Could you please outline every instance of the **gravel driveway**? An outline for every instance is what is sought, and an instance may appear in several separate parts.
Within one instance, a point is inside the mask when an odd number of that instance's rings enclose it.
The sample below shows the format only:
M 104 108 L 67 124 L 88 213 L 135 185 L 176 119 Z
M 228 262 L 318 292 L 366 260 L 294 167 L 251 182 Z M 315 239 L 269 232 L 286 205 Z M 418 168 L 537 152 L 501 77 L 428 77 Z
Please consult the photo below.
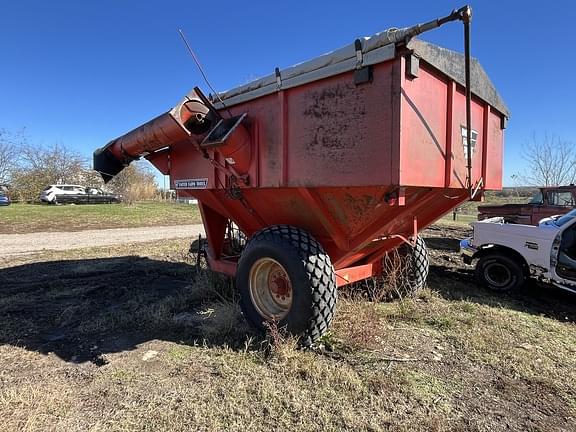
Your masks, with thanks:
M 203 224 L 194 225 L 162 226 L 92 230 L 73 232 L 54 232 L 19 234 L 0 234 L 0 257 L 6 257 L 15 256 L 48 250 L 62 250 L 113 245 L 118 244 L 144 242 L 158 240 L 190 237 L 191 239 L 196 237 L 200 234 L 204 234 Z

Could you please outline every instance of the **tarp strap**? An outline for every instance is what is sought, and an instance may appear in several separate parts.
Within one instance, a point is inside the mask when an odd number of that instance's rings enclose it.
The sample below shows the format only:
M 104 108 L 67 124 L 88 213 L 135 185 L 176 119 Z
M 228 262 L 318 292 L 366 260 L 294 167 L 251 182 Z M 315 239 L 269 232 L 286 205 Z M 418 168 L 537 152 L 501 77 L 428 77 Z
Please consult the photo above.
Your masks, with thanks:
M 282 80 L 280 71 L 278 67 L 276 67 L 275 70 L 276 82 L 278 90 L 279 89 L 281 89 L 282 85 Z
M 363 64 L 363 59 L 362 44 L 360 40 L 361 39 L 356 39 L 354 43 L 356 54 L 356 69 L 361 69 Z

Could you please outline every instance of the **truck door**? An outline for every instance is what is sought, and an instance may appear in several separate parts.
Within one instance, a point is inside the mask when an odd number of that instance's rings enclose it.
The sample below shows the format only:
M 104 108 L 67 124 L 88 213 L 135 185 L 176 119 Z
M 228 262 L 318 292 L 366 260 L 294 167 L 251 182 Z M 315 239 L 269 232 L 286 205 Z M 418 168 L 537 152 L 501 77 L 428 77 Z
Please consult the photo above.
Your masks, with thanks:
M 557 223 L 562 223 L 565 219 L 567 221 L 560 231 L 554 242 L 552 255 L 555 272 L 559 277 L 568 281 L 576 282 L 576 210 L 574 210 L 563 217 L 558 219 Z
M 571 191 L 563 190 L 550 190 L 545 192 L 544 206 L 534 207 L 533 223 L 537 224 L 539 220 L 556 215 L 561 215 L 566 213 L 574 207 L 574 198 Z

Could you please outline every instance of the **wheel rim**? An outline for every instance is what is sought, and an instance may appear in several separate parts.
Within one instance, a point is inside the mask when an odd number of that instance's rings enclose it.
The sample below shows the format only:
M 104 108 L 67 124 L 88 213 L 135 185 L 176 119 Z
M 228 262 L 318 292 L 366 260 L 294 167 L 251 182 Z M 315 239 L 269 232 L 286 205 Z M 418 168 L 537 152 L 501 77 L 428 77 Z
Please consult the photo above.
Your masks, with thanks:
M 281 320 L 287 315 L 291 307 L 293 295 L 292 285 L 288 274 L 282 265 L 272 258 L 261 258 L 254 263 L 250 271 L 249 282 L 250 294 L 252 302 L 260 315 L 268 320 Z
M 512 274 L 509 268 L 503 264 L 496 262 L 492 262 L 485 266 L 484 273 L 485 277 L 489 284 L 495 287 L 500 288 L 504 288 L 511 282 L 512 278 Z

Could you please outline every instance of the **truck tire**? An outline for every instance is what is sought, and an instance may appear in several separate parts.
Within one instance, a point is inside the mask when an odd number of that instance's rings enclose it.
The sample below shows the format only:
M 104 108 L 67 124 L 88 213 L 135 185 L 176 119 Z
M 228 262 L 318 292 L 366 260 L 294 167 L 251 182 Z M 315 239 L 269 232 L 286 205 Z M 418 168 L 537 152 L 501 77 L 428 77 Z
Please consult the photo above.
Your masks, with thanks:
M 265 332 L 272 322 L 280 329 L 297 337 L 301 346 L 309 346 L 319 339 L 328 329 L 334 315 L 337 298 L 337 290 L 335 272 L 330 259 L 321 246 L 310 234 L 303 230 L 289 225 L 274 225 L 257 232 L 248 242 L 241 255 L 236 276 L 236 284 L 240 294 L 242 312 L 248 322 L 259 331 Z
M 400 296 L 410 295 L 415 293 L 424 287 L 429 273 L 429 260 L 427 247 L 424 240 L 418 235 L 414 246 L 405 243 L 401 245 L 396 249 L 386 254 L 382 260 L 384 282 L 393 293 Z
M 481 257 L 477 263 L 475 271 L 477 280 L 479 284 L 491 290 L 499 292 L 508 292 L 517 289 L 523 285 L 526 278 L 524 270 L 521 263 L 515 258 L 499 253 L 494 252 Z

